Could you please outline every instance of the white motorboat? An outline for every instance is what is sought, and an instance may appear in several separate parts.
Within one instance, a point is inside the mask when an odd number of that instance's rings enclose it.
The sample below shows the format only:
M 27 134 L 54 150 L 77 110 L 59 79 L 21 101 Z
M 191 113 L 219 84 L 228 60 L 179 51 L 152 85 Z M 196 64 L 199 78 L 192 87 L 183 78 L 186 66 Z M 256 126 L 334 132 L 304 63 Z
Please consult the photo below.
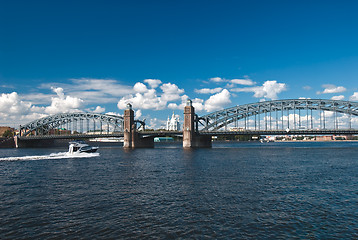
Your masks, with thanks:
M 73 153 L 93 153 L 97 151 L 98 149 L 98 147 L 93 147 L 89 145 L 83 141 L 72 141 L 70 142 L 69 143 L 69 150 L 68 152 L 72 154 Z

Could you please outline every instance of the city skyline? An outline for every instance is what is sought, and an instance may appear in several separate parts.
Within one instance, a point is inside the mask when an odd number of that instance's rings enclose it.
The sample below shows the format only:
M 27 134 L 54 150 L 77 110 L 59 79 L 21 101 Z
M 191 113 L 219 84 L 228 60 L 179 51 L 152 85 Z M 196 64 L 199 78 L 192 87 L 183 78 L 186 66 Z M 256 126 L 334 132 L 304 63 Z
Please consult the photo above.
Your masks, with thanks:
M 192 99 L 197 112 L 202 114 L 237 105 L 268 100 L 296 98 L 315 98 L 358 101 L 357 75 L 358 49 L 356 45 L 358 35 L 355 30 L 358 19 L 355 14 L 358 5 L 355 1 L 341 2 L 334 1 L 296 2 L 276 1 L 272 2 L 258 1 L 249 2 L 239 1 L 213 2 L 201 1 L 186 1 L 174 2 L 156 1 L 152 3 L 144 1 L 127 2 L 117 1 L 77 1 L 73 3 L 66 1 L 57 4 L 44 1 L 2 2 L 0 26 L 3 30 L 0 44 L 0 125 L 16 126 L 51 114 L 67 112 L 86 111 L 102 113 L 122 114 L 127 102 L 132 104 L 138 119 L 148 119 L 148 127 L 161 127 L 173 110 L 182 118 L 183 106 L 188 98 Z

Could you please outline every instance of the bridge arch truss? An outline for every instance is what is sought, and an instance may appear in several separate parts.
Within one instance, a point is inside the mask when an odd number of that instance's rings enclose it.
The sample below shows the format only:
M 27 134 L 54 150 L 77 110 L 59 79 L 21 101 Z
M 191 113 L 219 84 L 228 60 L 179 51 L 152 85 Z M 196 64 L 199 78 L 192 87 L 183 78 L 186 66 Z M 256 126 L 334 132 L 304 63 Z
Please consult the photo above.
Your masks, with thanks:
M 63 113 L 59 114 L 53 115 L 36 120 L 29 123 L 20 127 L 20 135 L 23 136 L 35 135 L 39 135 L 62 134 L 59 132 L 63 129 L 65 133 L 70 134 L 75 132 L 82 133 L 86 132 L 89 133 L 94 133 L 98 132 L 102 133 L 117 132 L 123 132 L 123 117 L 121 116 L 103 114 L 91 113 Z M 135 120 L 135 122 L 140 124 L 140 126 L 144 128 L 144 121 Z
M 358 116 L 358 103 L 349 101 L 313 99 L 289 99 L 287 100 L 279 100 L 260 102 L 236 106 L 211 113 L 197 118 L 197 128 L 201 127 L 200 131 L 216 131 L 220 129 L 226 129 L 230 126 L 238 128 L 238 124 L 240 120 L 243 129 L 267 130 L 290 129 L 299 129 L 303 127 L 307 129 L 311 129 L 315 128 L 324 129 L 330 128 L 337 129 L 344 126 L 340 121 L 338 114 L 345 116 L 345 128 L 352 129 L 352 116 Z

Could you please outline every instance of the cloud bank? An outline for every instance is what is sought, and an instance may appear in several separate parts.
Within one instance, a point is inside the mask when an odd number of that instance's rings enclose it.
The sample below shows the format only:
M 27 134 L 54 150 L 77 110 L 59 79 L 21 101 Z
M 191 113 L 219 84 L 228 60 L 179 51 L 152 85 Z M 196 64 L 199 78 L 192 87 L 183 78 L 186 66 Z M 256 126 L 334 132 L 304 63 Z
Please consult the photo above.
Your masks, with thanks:
M 278 94 L 282 92 L 287 90 L 287 85 L 284 83 L 279 83 L 275 80 L 271 81 L 268 81 L 264 82 L 262 86 L 249 87 L 245 88 L 235 88 L 231 89 L 231 91 L 236 92 L 253 92 L 254 94 L 253 96 L 256 98 L 267 98 L 273 100 L 279 99 L 278 98 Z
M 189 96 L 185 95 L 184 89 L 179 88 L 176 84 L 168 83 L 163 83 L 159 80 L 147 79 L 143 81 L 149 85 L 139 82 L 136 83 L 133 88 L 134 94 L 129 94 L 120 99 L 117 104 L 118 109 L 123 110 L 126 108 L 127 103 L 131 103 L 134 109 L 154 110 L 173 109 L 183 109 Z M 204 99 L 196 98 L 192 99 L 193 105 L 198 112 L 204 110 L 209 111 L 216 110 L 224 107 L 231 103 L 230 97 L 230 93 L 227 89 L 219 88 L 214 89 L 207 89 L 195 90 L 197 93 L 214 94 L 205 101 Z
M 219 83 L 226 83 L 231 84 L 244 85 L 251 86 L 256 84 L 257 83 L 248 78 L 240 79 L 227 79 L 219 77 L 215 77 L 208 79 L 212 82 Z
M 338 86 L 330 84 L 326 84 L 321 86 L 325 89 L 321 92 L 319 91 L 317 92 L 318 96 L 320 94 L 327 94 L 338 93 L 345 92 L 347 89 L 346 88 L 342 86 Z
M 60 113 L 75 112 L 79 112 L 82 105 L 84 101 L 76 97 L 66 96 L 62 88 L 54 88 L 53 86 L 52 90 L 56 95 L 56 97 L 52 97 L 50 105 L 46 106 L 38 106 L 34 105 L 29 101 L 22 101 L 18 93 L 14 92 L 8 94 L 4 93 L 0 95 L 0 112 L 1 124 L 5 124 L 13 126 L 23 124 L 34 120 L 40 118 L 50 115 Z
M 257 99 L 256 101 L 274 100 L 279 98 L 279 96 L 282 92 L 287 91 L 288 87 L 285 83 L 274 80 L 268 80 L 260 84 L 256 83 L 247 76 L 242 78 L 228 79 L 218 77 L 210 78 L 209 81 L 202 81 L 202 88 L 198 89 L 190 89 L 187 91 L 179 85 L 157 79 L 146 79 L 130 84 L 124 84 L 116 80 L 110 79 L 94 79 L 90 78 L 70 79 L 68 83 L 48 83 L 40 85 L 37 93 L 33 91 L 26 94 L 18 94 L 17 92 L 3 93 L 0 96 L 0 124 L 5 125 L 11 124 L 12 126 L 25 123 L 49 115 L 60 113 L 87 111 L 98 113 L 105 113 L 109 105 L 104 106 L 102 105 L 112 103 L 115 109 L 111 109 L 112 113 L 117 115 L 116 110 L 121 113 L 126 107 L 127 103 L 131 103 L 136 112 L 136 117 L 151 119 L 147 111 L 158 110 L 178 110 L 182 111 L 189 97 L 192 101 L 193 105 L 199 114 L 203 111 L 210 112 L 222 109 L 230 106 L 235 99 L 245 95 L 239 93 L 252 93 L 252 97 Z M 346 96 L 335 93 L 341 93 L 347 91 L 346 87 L 329 84 L 325 84 L 317 94 L 336 94 L 330 99 L 343 100 Z M 354 92 L 349 98 L 352 101 L 358 101 L 358 92 Z M 304 86 L 304 90 L 311 90 L 313 87 Z M 245 99 L 245 104 L 252 101 Z M 153 121 L 158 123 L 162 120 Z

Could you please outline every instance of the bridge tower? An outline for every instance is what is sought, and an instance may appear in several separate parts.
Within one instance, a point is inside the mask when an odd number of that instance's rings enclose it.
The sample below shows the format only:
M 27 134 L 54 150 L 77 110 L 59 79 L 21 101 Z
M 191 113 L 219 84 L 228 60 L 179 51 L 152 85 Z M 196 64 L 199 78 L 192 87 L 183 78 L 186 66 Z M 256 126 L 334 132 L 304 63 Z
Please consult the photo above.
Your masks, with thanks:
M 195 129 L 195 118 L 196 118 L 194 106 L 193 108 L 192 104 L 192 100 L 188 99 L 185 107 L 184 108 L 184 114 L 183 135 L 183 148 L 197 148 L 210 147 L 212 146 L 211 137 L 212 136 L 208 136 L 200 135 L 199 134 L 196 127 Z
M 132 106 L 129 102 L 127 105 L 127 109 L 124 112 L 124 130 L 123 128 L 124 134 L 124 143 L 123 147 L 126 148 L 132 148 L 132 141 L 133 133 L 132 129 L 134 124 L 134 111 L 132 110 Z
M 126 148 L 149 148 L 154 147 L 154 138 L 152 137 L 144 138 L 140 138 L 140 136 L 138 132 L 137 131 L 136 125 L 134 119 L 134 112 L 132 109 L 132 105 L 128 102 L 127 107 L 127 108 L 124 112 L 124 129 L 123 127 L 124 135 L 124 143 L 123 147 Z

